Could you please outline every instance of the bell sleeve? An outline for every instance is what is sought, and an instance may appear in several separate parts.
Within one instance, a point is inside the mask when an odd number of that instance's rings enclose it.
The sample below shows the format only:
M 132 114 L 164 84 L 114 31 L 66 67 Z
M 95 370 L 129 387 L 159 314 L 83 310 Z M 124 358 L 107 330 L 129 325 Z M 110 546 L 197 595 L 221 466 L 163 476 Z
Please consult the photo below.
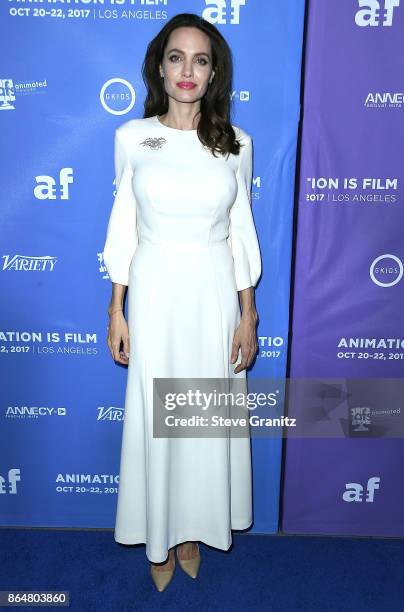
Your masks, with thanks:
M 257 234 L 252 213 L 251 200 L 252 168 L 252 138 L 244 131 L 239 156 L 239 164 L 236 175 L 238 187 L 237 195 L 229 213 L 229 230 L 228 243 L 231 248 L 234 264 L 237 292 L 249 287 L 255 286 L 261 274 L 261 257 Z
M 132 177 L 133 171 L 118 128 L 115 132 L 114 151 L 115 179 L 116 193 L 108 223 L 103 254 L 104 264 L 112 282 L 124 285 L 129 285 L 129 269 L 138 241 L 136 222 L 136 201 L 132 187 Z

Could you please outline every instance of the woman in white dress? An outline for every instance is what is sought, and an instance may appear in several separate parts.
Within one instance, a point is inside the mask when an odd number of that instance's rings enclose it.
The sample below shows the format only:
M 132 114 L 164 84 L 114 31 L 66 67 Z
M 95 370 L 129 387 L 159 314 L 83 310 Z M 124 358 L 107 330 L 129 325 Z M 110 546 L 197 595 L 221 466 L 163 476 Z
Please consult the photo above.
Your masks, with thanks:
M 246 131 L 229 123 L 232 72 L 231 51 L 217 28 L 196 15 L 187 13 L 173 17 L 149 44 L 142 70 L 147 89 L 144 118 L 127 120 L 115 130 L 116 195 L 109 219 L 103 259 L 112 283 L 108 345 L 114 360 L 128 366 L 115 533 L 115 541 L 125 544 L 145 543 L 154 583 L 161 592 L 171 580 L 175 566 L 174 547 L 180 566 L 189 576 L 196 577 L 201 559 L 198 541 L 226 551 L 232 544 L 231 529 L 244 530 L 252 524 L 251 446 L 249 437 L 153 437 L 153 378 L 246 378 L 246 368 L 252 363 L 257 351 L 254 288 L 261 273 L 260 250 L 251 208 L 252 142 Z M 126 322 L 123 312 L 124 293 L 128 286 L 128 313 Z

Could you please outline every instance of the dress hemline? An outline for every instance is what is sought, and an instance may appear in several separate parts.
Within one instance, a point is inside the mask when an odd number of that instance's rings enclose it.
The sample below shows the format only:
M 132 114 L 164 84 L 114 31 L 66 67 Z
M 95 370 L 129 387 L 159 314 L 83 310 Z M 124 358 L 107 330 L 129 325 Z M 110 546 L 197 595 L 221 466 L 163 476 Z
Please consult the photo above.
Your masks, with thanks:
M 227 544 L 225 544 L 215 536 L 202 534 L 200 533 L 189 534 L 188 535 L 174 538 L 169 544 L 168 548 L 172 548 L 172 547 L 187 541 L 197 541 L 221 550 L 227 551 L 231 547 L 233 539 L 231 533 Z M 128 545 L 147 544 L 144 535 L 131 533 L 132 534 L 120 535 L 114 532 L 114 540 L 118 543 Z M 153 563 L 161 563 L 167 560 L 168 553 L 168 549 L 164 555 L 157 553 L 146 554 L 149 561 Z M 232 526 L 231 531 L 236 530 L 244 530 L 251 527 L 253 521 L 251 520 L 247 521 L 248 522 L 242 521 L 236 526 Z

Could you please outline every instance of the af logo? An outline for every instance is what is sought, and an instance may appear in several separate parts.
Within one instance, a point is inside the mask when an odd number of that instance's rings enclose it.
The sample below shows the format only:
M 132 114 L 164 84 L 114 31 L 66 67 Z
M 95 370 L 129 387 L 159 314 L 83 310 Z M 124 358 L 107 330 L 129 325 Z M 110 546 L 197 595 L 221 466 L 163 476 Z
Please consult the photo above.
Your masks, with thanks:
M 17 482 L 21 481 L 21 476 L 19 468 L 13 468 L 8 471 L 7 477 L 5 477 L 0 474 L 0 494 L 6 494 L 8 493 L 13 494 L 17 494 Z
M 205 0 L 206 6 L 202 13 L 202 17 L 213 24 L 233 24 L 238 25 L 240 22 L 240 7 L 246 5 L 246 0 Z
M 394 9 L 400 6 L 400 0 L 358 0 L 359 7 L 362 7 L 355 13 L 355 22 L 359 27 L 376 26 L 393 26 L 393 19 Z
M 363 502 L 364 500 L 367 502 L 373 503 L 375 498 L 375 490 L 379 489 L 380 481 L 380 477 L 372 477 L 367 480 L 366 486 L 366 496 L 364 497 L 365 488 L 362 484 L 353 482 L 346 483 L 346 489 L 343 494 L 342 497 L 345 502 Z
M 51 176 L 45 175 L 39 175 L 35 177 L 37 184 L 34 189 L 34 194 L 37 199 L 42 200 L 53 200 L 57 199 L 58 190 L 60 193 L 60 199 L 69 200 L 69 184 L 73 182 L 73 168 L 68 167 L 66 168 L 62 168 L 59 173 L 59 185 L 57 185 L 57 181 Z

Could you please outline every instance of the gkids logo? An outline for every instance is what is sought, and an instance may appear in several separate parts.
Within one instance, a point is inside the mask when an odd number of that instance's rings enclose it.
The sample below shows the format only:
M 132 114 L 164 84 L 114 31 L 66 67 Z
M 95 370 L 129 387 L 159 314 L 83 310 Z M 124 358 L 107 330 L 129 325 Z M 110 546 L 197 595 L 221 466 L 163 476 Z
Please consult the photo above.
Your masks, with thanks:
M 136 99 L 136 93 L 130 82 L 125 79 L 116 77 L 110 79 L 105 83 L 103 85 L 100 92 L 100 101 L 102 106 L 108 113 L 116 115 L 123 115 L 129 112 L 134 106 Z
M 393 254 L 382 254 L 373 260 L 370 267 L 370 278 L 375 284 L 381 287 L 391 287 L 399 283 L 403 277 L 404 269 L 403 263 L 400 258 Z
M 240 22 L 240 7 L 246 5 L 246 0 L 204 0 L 207 6 L 202 13 L 202 17 L 213 24 L 234 24 L 238 25 Z
M 355 13 L 355 24 L 361 27 L 374 26 L 393 26 L 393 21 L 394 9 L 400 6 L 400 0 L 358 0 L 358 3 L 361 8 Z
M 363 494 L 365 489 L 360 483 L 351 482 L 346 484 L 346 489 L 342 496 L 344 501 L 349 502 L 361 502 L 365 500 L 367 502 L 374 502 L 375 489 L 379 489 L 380 477 L 372 477 L 368 479 L 366 489 L 366 495 L 365 499 Z
M 61 168 L 59 175 L 59 185 L 54 178 L 48 175 L 40 175 L 35 177 L 37 185 L 34 189 L 34 194 L 37 199 L 44 200 L 53 200 L 57 199 L 58 189 L 60 194 L 60 199 L 69 199 L 69 190 L 68 185 L 73 182 L 73 170 L 71 167 Z
M 7 494 L 5 493 L 16 494 L 17 492 L 17 487 L 16 483 L 21 480 L 20 473 L 20 469 L 10 469 L 6 478 L 0 475 L 0 494 Z

